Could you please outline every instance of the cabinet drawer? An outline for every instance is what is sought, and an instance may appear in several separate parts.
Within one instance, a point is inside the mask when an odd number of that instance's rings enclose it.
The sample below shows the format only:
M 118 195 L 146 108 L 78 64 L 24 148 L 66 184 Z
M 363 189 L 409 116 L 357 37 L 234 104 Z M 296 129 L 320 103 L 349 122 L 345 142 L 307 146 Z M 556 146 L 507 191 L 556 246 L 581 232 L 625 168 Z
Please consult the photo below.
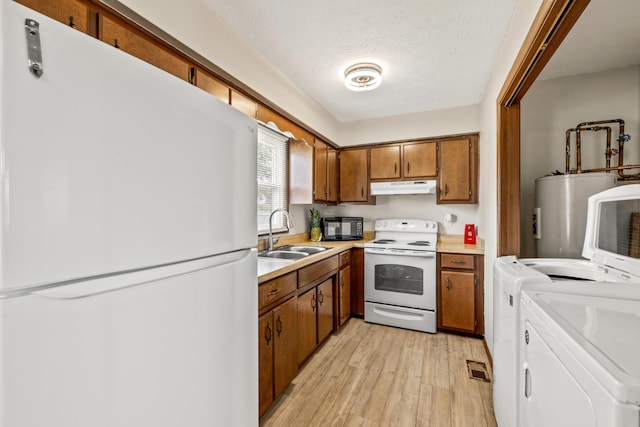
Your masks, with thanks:
M 258 303 L 259 309 L 261 309 L 292 292 L 296 289 L 297 281 L 296 272 L 292 272 L 290 273 L 259 285 L 258 292 Z
M 300 288 L 317 280 L 332 272 L 335 273 L 339 267 L 338 255 L 336 255 L 298 270 L 299 279 L 298 282 L 298 287 Z
M 351 259 L 351 251 L 349 250 L 343 252 L 339 254 L 339 267 L 341 268 L 349 264 Z
M 441 254 L 441 268 L 471 269 L 472 271 L 475 267 L 475 259 L 474 255 L 452 254 Z

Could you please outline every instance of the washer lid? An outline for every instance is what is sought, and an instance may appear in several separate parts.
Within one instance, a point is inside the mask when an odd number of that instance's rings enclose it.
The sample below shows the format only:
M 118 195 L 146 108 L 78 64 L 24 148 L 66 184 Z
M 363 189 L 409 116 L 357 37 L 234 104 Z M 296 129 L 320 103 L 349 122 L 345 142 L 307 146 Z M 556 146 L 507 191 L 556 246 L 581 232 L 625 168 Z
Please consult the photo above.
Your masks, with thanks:
M 554 293 L 529 291 L 532 301 L 551 317 L 559 327 L 559 335 L 569 335 L 561 341 L 583 365 L 618 401 L 640 404 L 640 290 L 636 284 L 592 283 L 594 284 L 573 284 L 565 286 L 554 286 Z
M 597 264 L 617 270 L 621 273 L 618 278 L 622 281 L 637 281 L 640 277 L 640 183 L 631 185 L 621 185 L 612 189 L 601 192 L 590 197 L 588 203 L 587 223 L 582 256 Z

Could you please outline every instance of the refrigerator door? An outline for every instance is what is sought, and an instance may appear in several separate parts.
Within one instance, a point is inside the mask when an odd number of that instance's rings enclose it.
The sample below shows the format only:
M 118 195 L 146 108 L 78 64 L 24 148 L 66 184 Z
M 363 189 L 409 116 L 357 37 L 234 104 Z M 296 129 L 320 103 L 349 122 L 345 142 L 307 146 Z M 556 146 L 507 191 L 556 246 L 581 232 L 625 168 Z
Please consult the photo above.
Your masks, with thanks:
M 119 50 L 11 1 L 0 2 L 1 33 L 0 50 L 0 151 L 3 159 L 0 165 L 0 292 L 187 260 L 257 245 L 256 219 L 256 194 L 257 122 L 196 87 Z M 29 70 L 25 25 L 26 18 L 39 22 L 43 74 L 38 78 Z
M 0 363 L 0 427 L 46 426 L 51 427 L 102 427 L 249 426 L 258 424 L 257 293 L 256 250 L 247 250 L 169 266 L 47 289 L 0 301 L 0 348 L 4 350 Z

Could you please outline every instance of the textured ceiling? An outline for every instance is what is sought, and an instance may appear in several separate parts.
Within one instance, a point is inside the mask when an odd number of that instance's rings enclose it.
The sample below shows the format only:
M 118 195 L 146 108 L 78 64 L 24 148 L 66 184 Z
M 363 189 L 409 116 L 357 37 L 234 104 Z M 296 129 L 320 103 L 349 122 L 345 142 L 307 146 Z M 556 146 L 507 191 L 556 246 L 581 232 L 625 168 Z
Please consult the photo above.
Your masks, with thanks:
M 220 16 L 298 87 L 341 122 L 390 116 L 476 104 L 480 103 L 517 0 L 402 0 L 395 2 L 384 0 L 332 0 L 318 1 L 296 0 L 201 0 Z M 343 87 L 344 68 L 361 61 L 377 62 L 383 69 L 383 82 L 379 88 L 369 92 L 352 92 Z

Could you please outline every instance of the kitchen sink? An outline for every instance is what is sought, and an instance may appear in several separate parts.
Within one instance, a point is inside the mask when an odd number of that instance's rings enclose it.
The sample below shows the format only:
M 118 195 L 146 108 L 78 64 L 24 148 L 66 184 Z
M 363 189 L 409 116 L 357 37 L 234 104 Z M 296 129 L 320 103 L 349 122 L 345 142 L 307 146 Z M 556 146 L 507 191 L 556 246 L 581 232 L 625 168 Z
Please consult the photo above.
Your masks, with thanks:
M 264 257 L 273 258 L 294 260 L 303 258 L 309 255 L 309 254 L 305 252 L 301 252 L 281 250 L 275 250 L 260 252 L 257 256 Z
M 328 248 L 319 246 L 315 246 L 293 245 L 288 245 L 279 248 L 276 250 L 281 250 L 288 251 L 306 253 L 310 255 L 318 253 L 327 250 Z
M 298 259 L 327 250 L 329 248 L 317 246 L 292 245 L 288 245 L 272 250 L 263 251 L 258 254 L 261 257 L 275 258 L 282 259 L 294 260 Z

